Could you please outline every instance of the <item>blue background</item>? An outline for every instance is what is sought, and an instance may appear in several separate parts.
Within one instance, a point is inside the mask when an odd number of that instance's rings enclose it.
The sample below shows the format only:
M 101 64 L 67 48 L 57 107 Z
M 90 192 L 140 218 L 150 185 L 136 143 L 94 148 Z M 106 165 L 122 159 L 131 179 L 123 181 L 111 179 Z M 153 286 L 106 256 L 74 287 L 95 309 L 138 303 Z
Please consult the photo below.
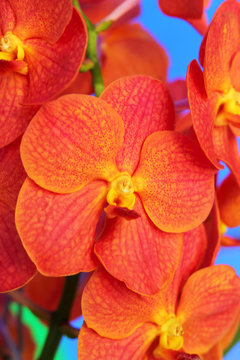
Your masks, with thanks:
M 160 11 L 156 0 L 142 0 L 142 13 L 138 19 L 141 23 L 166 50 L 169 56 L 170 64 L 168 78 L 169 80 L 173 80 L 177 78 L 185 78 L 187 67 L 191 60 L 195 58 L 198 59 L 198 54 L 199 48 L 202 38 L 188 23 L 182 20 L 165 16 Z M 240 248 L 230 248 L 222 248 L 217 259 L 217 263 L 223 263 L 232 265 L 240 276 Z M 65 360 L 69 359 L 73 360 L 77 360 L 77 340 L 70 340 L 66 338 L 63 338 L 61 345 L 55 358 L 55 360 Z M 236 345 L 224 358 L 226 360 L 236 360 L 240 359 L 240 345 Z M 212 17 L 216 9 L 223 1 L 217 0 L 212 0 L 210 7 L 207 12 L 209 21 Z M 81 325 L 82 319 L 79 319 L 72 323 L 77 327 Z M 238 228 L 233 234 L 240 237 L 240 232 Z M 221 178 L 225 176 L 226 171 L 222 171 Z

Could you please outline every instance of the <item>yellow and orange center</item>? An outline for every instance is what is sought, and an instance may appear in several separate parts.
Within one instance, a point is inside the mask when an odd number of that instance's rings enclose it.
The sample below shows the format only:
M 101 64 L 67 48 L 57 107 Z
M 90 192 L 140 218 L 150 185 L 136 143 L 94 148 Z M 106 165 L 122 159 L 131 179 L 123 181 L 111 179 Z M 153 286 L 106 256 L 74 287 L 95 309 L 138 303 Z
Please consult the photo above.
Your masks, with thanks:
M 162 350 L 164 349 L 177 351 L 181 349 L 183 346 L 183 334 L 184 334 L 182 326 L 179 324 L 174 314 L 169 314 L 169 315 L 165 321 L 160 327 L 160 339 L 159 344 L 156 349 L 155 347 L 154 354 L 155 358 L 161 357 Z
M 226 125 L 230 123 L 237 126 L 238 127 L 240 127 L 240 93 L 235 90 L 232 87 L 224 96 L 223 94 L 223 98 L 222 102 L 219 107 L 217 116 L 215 121 L 215 125 L 218 126 L 222 126 Z
M 25 55 L 24 51 L 23 42 L 15 35 L 10 31 L 7 31 L 4 36 L 0 39 L 0 60 L 12 61 L 15 60 L 24 60 Z M 28 70 L 27 64 L 22 69 L 17 71 L 21 73 L 22 74 L 27 74 Z
M 109 190 L 107 196 L 107 201 L 109 205 L 128 208 L 130 210 L 132 210 L 134 206 L 135 202 L 134 188 L 133 183 L 131 177 L 128 173 L 124 172 L 125 173 L 121 173 L 115 178 L 110 182 Z

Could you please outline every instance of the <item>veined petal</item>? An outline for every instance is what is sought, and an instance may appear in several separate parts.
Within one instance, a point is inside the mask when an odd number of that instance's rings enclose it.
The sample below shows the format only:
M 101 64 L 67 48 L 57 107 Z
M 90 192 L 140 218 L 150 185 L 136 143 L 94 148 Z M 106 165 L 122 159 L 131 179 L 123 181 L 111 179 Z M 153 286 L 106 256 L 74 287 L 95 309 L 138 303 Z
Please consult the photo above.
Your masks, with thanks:
M 36 269 L 34 265 L 31 261 L 23 247 L 20 239 L 17 233 L 14 220 L 14 210 L 9 207 L 0 201 L 0 292 L 6 292 L 21 287 L 35 275 Z
M 202 17 L 201 16 L 203 11 L 203 0 L 173 0 L 170 2 L 167 0 L 159 0 L 159 5 L 162 11 L 166 14 L 172 16 L 174 16 L 186 19 L 187 18 L 193 18 L 193 19 Z
M 0 33 L 1 35 L 5 34 L 6 31 L 12 31 L 14 28 L 16 24 L 16 18 L 12 8 L 9 1 L 7 0 L 1 0 L 0 5 L 0 15 L 1 13 L 0 20 Z
M 197 226 L 205 220 L 211 209 L 214 198 L 214 177 L 215 169 L 211 163 L 206 159 L 199 146 L 180 133 L 172 131 L 162 131 L 154 133 L 147 138 L 143 146 L 139 165 L 133 178 L 134 186 L 142 201 L 145 209 L 148 215 L 155 225 L 164 231 L 171 232 L 182 232 L 190 230 Z
M 233 269 L 226 265 L 216 265 L 198 271 L 190 277 L 184 287 L 181 297 L 177 312 L 178 317 L 184 331 L 184 350 L 191 353 L 205 353 L 210 350 L 212 346 L 218 342 L 231 328 L 240 309 L 240 280 Z
M 41 273 L 48 276 L 60 276 L 69 275 L 83 271 L 89 271 L 95 269 L 97 262 L 93 254 L 94 236 L 96 227 L 105 202 L 106 192 L 106 183 L 98 181 L 92 182 L 85 186 L 80 191 L 69 194 L 56 194 L 41 188 L 28 178 L 22 188 L 19 195 L 16 210 L 16 225 L 24 246 L 27 250 L 29 255 Z
M 225 224 L 230 227 L 235 227 L 240 225 L 240 188 L 235 178 L 231 172 L 228 177 L 224 179 L 217 192 L 218 201 L 221 218 L 224 223 Z
M 115 164 L 115 157 L 121 145 L 123 137 L 124 129 L 122 121 L 118 114 L 107 104 L 103 101 L 95 97 L 84 95 L 66 95 L 43 106 L 33 119 L 23 137 L 21 148 L 21 155 L 24 166 L 29 176 L 39 185 L 49 190 L 61 193 L 66 193 L 75 191 L 94 179 L 107 179 L 113 176 L 117 171 Z
M 143 294 L 153 294 L 157 292 L 171 276 L 177 267 L 182 250 L 182 245 L 183 235 L 167 233 L 161 231 L 153 224 L 146 214 L 139 199 L 137 197 L 134 209 L 140 216 L 136 219 L 130 221 L 118 216 L 113 219 L 107 220 L 103 235 L 99 241 L 95 244 L 95 252 L 100 260 L 107 270 L 110 273 L 116 278 L 124 282 L 133 291 Z
M 71 0 L 43 0 L 39 1 L 25 0 L 24 1 L 18 0 L 8 0 L 11 7 L 16 18 L 16 25 L 13 32 L 22 39 L 37 38 L 42 38 L 49 42 L 53 42 L 57 41 L 64 31 L 71 18 L 72 12 L 72 4 Z
M 27 78 L 19 74 L 15 73 L 9 73 L 0 77 L 0 106 L 1 110 L 0 125 L 1 131 L 0 144 L 0 148 L 7 145 L 13 141 L 23 133 L 31 119 L 39 108 L 39 106 L 27 105 L 23 105 L 24 100 L 28 91 L 28 83 Z M 1 59 L 0 61 L 0 69 L 1 67 Z
M 165 316 L 164 305 L 160 306 L 162 300 L 161 295 L 163 294 L 151 296 L 141 296 L 128 289 L 123 283 L 109 275 L 105 270 L 98 268 L 94 273 L 84 289 L 82 301 L 82 309 L 84 318 L 88 327 L 93 328 L 99 335 L 115 339 L 121 339 L 130 335 L 138 328 L 147 322 L 154 322 L 154 312 L 158 310 L 160 316 L 163 311 Z
M 118 153 L 116 162 L 119 170 L 128 172 L 132 175 L 138 164 L 140 156 L 140 152 L 144 141 L 148 135 L 155 131 L 162 130 L 172 130 L 174 127 L 174 107 L 168 91 L 165 84 L 157 80 L 147 76 L 139 75 L 122 78 L 109 85 L 101 95 L 101 98 L 109 104 L 116 110 L 123 120 L 125 129 L 124 140 L 121 148 Z
M 63 34 L 57 42 L 53 44 L 49 44 L 46 40 L 40 38 L 38 39 L 29 39 L 24 42 L 24 48 L 28 65 L 29 81 L 29 92 L 27 97 L 24 102 L 27 103 L 35 103 L 39 104 L 43 103 L 59 93 L 74 80 L 74 77 L 77 76 L 79 70 L 85 54 L 87 43 L 87 33 L 86 26 L 80 13 L 74 8 L 71 21 L 66 28 Z
M 11 207 L 14 211 L 16 203 L 18 194 L 23 183 L 26 177 L 26 173 L 21 162 L 20 155 L 20 138 L 3 148 L 0 150 L 0 201 Z
M 240 7 L 238 1 L 232 0 L 226 2 L 221 6 L 219 7 L 210 25 L 206 39 L 203 70 L 205 87 L 208 95 L 214 91 L 227 92 L 231 86 L 230 71 L 230 64 L 234 54 L 239 50 L 240 36 Z
M 218 158 L 222 160 L 231 170 L 240 186 L 240 158 L 239 154 L 237 141 L 236 137 L 231 130 L 229 126 L 223 126 L 219 127 L 214 127 L 214 145 Z
M 240 70 L 239 72 L 240 66 L 240 51 L 238 51 L 236 55 L 234 57 L 231 64 L 231 69 L 230 73 L 231 81 L 232 85 L 236 91 L 240 92 Z
M 211 104 L 209 104 L 203 81 L 203 75 L 201 70 L 195 59 L 190 64 L 188 68 L 187 76 L 188 92 L 188 96 L 192 119 L 194 129 L 196 133 L 199 142 L 202 148 L 206 155 L 213 164 L 220 169 L 224 167 L 219 164 L 218 158 L 214 146 L 213 136 L 214 120 L 217 112 L 218 98 L 218 94 L 211 100 Z
M 150 35 L 140 24 L 122 24 L 103 35 L 101 46 L 103 54 L 102 72 L 105 85 L 109 84 L 113 81 L 123 76 L 139 74 L 149 75 L 166 82 L 168 63 L 168 58 L 165 51 Z
M 97 360 L 101 359 L 122 360 L 138 360 L 143 358 L 149 346 L 157 334 L 157 327 L 153 324 L 144 324 L 140 327 L 132 334 L 126 338 L 118 340 L 114 339 L 103 337 L 99 335 L 93 330 L 87 327 L 86 324 L 83 325 L 79 334 L 78 351 L 79 355 L 79 359 L 84 360 Z

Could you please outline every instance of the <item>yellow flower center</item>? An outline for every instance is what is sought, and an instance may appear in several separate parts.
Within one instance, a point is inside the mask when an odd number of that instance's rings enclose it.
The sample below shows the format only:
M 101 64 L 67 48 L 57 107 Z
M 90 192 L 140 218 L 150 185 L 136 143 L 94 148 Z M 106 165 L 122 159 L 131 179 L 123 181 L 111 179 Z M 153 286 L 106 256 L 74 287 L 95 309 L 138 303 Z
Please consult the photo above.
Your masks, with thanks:
M 154 351 L 154 356 L 157 358 L 161 357 L 162 349 L 165 349 L 177 351 L 182 348 L 183 344 L 183 334 L 184 334 L 182 326 L 180 326 L 174 314 L 170 314 L 167 318 L 165 322 L 161 325 L 160 330 L 160 339 L 159 344 L 157 347 Z
M 15 60 L 24 60 L 25 55 L 22 41 L 15 35 L 10 31 L 7 31 L 4 36 L 0 39 L 0 60 L 12 61 Z M 26 66 L 19 71 L 22 74 L 27 74 L 28 70 L 27 63 Z
M 240 93 L 231 88 L 228 92 L 228 93 L 223 96 L 223 101 L 219 108 L 215 123 L 216 126 L 222 126 L 226 125 L 230 123 L 234 125 L 240 126 Z
M 107 196 L 107 201 L 109 205 L 112 205 L 120 207 L 125 207 L 131 210 L 133 209 L 135 201 L 134 188 L 131 177 L 128 173 L 120 173 L 118 176 L 111 181 L 109 190 Z

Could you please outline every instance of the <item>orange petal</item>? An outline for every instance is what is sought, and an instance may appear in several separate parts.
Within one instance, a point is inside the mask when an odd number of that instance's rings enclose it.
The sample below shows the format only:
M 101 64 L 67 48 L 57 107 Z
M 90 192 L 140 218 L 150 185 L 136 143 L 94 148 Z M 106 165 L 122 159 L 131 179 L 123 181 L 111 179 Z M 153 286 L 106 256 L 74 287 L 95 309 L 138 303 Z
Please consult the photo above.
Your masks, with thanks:
M 191 353 L 205 353 L 230 330 L 240 309 L 240 280 L 233 269 L 226 265 L 216 265 L 200 270 L 193 274 L 188 280 L 184 287 L 177 312 L 179 320 L 183 327 L 184 333 L 184 350 Z
M 165 14 L 186 19 L 187 18 L 200 18 L 202 14 L 203 10 L 203 0 L 173 0 L 170 2 L 167 0 L 159 0 L 159 5 L 161 9 Z
M 4 75 L 8 74 L 12 72 L 19 73 L 21 74 L 24 70 L 26 66 L 26 64 L 24 61 L 18 60 L 10 61 L 4 60 L 0 60 L 0 75 Z
M 159 130 L 171 130 L 174 126 L 174 110 L 172 101 L 165 85 L 161 82 L 155 79 L 145 76 L 138 75 L 127 77 L 117 80 L 108 86 L 100 97 L 109 104 L 116 110 L 123 120 L 125 129 L 124 140 L 122 147 L 118 153 L 116 162 L 119 170 L 128 172 L 132 174 L 136 167 L 139 161 L 140 153 L 143 143 L 147 136 L 153 132 Z
M 16 24 L 16 18 L 12 7 L 11 6 L 9 1 L 7 0 L 1 0 L 0 5 L 0 15 L 1 13 L 0 20 L 0 34 L 5 34 L 5 32 L 13 30 Z
M 233 86 L 235 90 L 239 92 L 240 90 L 240 70 L 239 72 L 240 66 L 240 50 L 234 57 L 231 64 L 231 71 L 230 73 L 232 86 Z
M 59 39 L 71 18 L 72 12 L 72 5 L 71 0 L 50 0 L 41 0 L 39 3 L 31 0 L 8 0 L 11 7 L 16 18 L 16 26 L 14 29 L 14 33 L 22 39 L 37 38 L 41 38 L 53 43 Z
M 123 76 L 141 74 L 152 76 L 162 81 L 166 81 L 168 64 L 168 58 L 164 49 L 138 24 L 123 24 L 106 33 L 106 34 L 103 38 L 101 46 L 103 54 L 102 72 L 105 85 L 109 84 L 113 81 Z
M 96 270 L 86 286 L 83 293 L 82 304 L 82 308 L 83 316 L 88 326 L 89 327 L 94 329 L 99 335 L 115 339 L 120 339 L 130 335 L 138 328 L 146 322 L 154 322 L 154 310 L 159 309 L 155 312 L 162 310 L 162 308 L 159 304 L 161 303 L 161 294 L 156 296 L 141 296 L 128 289 L 124 284 L 111 276 L 107 272 L 100 268 Z
M 34 276 L 36 269 L 33 263 L 32 263 L 23 247 L 20 239 L 17 233 L 14 220 L 14 210 L 10 209 L 8 206 L 1 202 L 0 203 L 0 271 L 0 292 L 4 292 L 8 291 L 13 290 L 22 286 Z
M 140 216 L 136 219 L 129 221 L 122 217 L 116 217 L 113 219 L 107 220 L 103 235 L 99 241 L 95 244 L 95 252 L 109 273 L 119 280 L 124 281 L 128 288 L 136 292 L 144 294 L 154 294 L 158 291 L 174 272 L 178 265 L 182 249 L 182 234 L 171 234 L 163 232 L 153 225 L 143 210 L 140 200 L 136 197 L 136 202 L 134 208 Z
M 80 332 L 79 336 L 78 349 L 78 353 L 79 359 L 84 360 L 97 360 L 101 359 L 122 360 L 135 360 L 142 359 L 146 353 L 147 349 L 153 340 L 157 333 L 157 327 L 149 323 L 150 324 L 145 324 L 140 327 L 131 335 L 126 338 L 118 340 L 115 340 L 100 336 L 94 331 L 89 328 L 84 324 Z
M 28 83 L 27 78 L 19 74 L 15 73 L 10 73 L 0 77 L 0 104 L 1 110 L 0 125 L 1 131 L 0 144 L 0 148 L 8 144 L 13 141 L 24 132 L 29 122 L 38 109 L 38 106 L 27 105 L 23 105 L 23 103 L 28 91 Z
M 0 201 L 11 207 L 14 211 L 16 203 L 18 194 L 21 187 L 26 177 L 26 174 L 21 162 L 19 149 L 20 143 L 20 138 L 3 148 L 0 150 Z
M 206 229 L 207 239 L 207 248 L 205 253 L 204 258 L 201 264 L 201 268 L 204 267 L 208 266 L 213 265 L 219 250 L 220 246 L 220 242 L 221 238 L 220 233 L 220 219 L 219 212 L 216 200 L 215 199 L 213 206 L 213 207 L 208 217 L 204 223 L 205 231 Z
M 199 146 L 180 133 L 169 131 L 155 132 L 147 138 L 142 149 L 139 165 L 133 179 L 136 190 L 139 194 L 147 213 L 156 226 L 164 231 L 171 232 L 182 232 L 190 230 L 197 226 L 204 221 L 211 209 L 214 197 L 214 168 L 201 151 Z
M 218 343 L 212 347 L 206 354 L 204 354 L 201 356 L 202 360 L 222 360 L 223 358 L 223 353 L 220 342 Z
M 74 9 L 72 18 L 60 39 L 55 44 L 50 44 L 45 40 L 41 39 L 29 39 L 24 42 L 24 47 L 26 54 L 26 60 L 28 64 L 29 78 L 29 92 L 27 97 L 25 100 L 26 103 L 35 103 L 40 104 L 48 100 L 62 91 L 77 75 L 85 54 L 87 43 L 87 33 L 86 26 L 79 12 L 75 9 Z
M 240 225 L 240 188 L 235 178 L 231 172 L 228 177 L 224 179 L 217 192 L 217 195 L 219 206 L 220 215 L 222 220 L 227 226 L 231 227 L 235 227 Z
M 22 188 L 19 195 L 16 211 L 16 225 L 24 246 L 40 272 L 48 276 L 60 276 L 69 275 L 83 271 L 89 271 L 95 268 L 97 263 L 92 251 L 96 226 L 105 202 L 106 191 L 106 187 L 105 183 L 98 181 L 90 183 L 77 192 L 69 194 L 56 194 L 40 188 L 33 182 L 27 178 Z
M 224 246 L 240 246 L 240 239 L 238 239 L 232 238 L 228 236 L 222 236 L 221 239 L 221 245 Z
M 214 147 L 217 155 L 219 159 L 226 163 L 231 170 L 240 186 L 240 160 L 237 141 L 236 137 L 231 130 L 229 126 L 222 126 L 220 127 L 215 127 L 213 133 Z
M 230 71 L 231 60 L 239 48 L 240 38 L 240 27 L 239 23 L 240 19 L 240 7 L 238 1 L 226 1 L 226 2 L 219 7 L 210 25 L 206 40 L 203 71 L 206 90 L 208 95 L 214 91 L 227 92 L 231 86 Z
M 195 130 L 198 140 L 202 148 L 206 155 L 213 164 L 218 168 L 223 168 L 223 166 L 219 164 L 218 159 L 214 145 L 213 138 L 213 134 L 214 122 L 217 111 L 217 104 L 218 98 L 214 98 L 210 106 L 206 93 L 203 80 L 203 75 L 201 70 L 195 59 L 193 60 L 188 67 L 187 76 L 188 96 L 194 130 Z
M 123 137 L 124 130 L 122 121 L 118 114 L 108 105 L 103 101 L 95 97 L 84 95 L 66 95 L 52 102 L 45 104 L 36 115 L 29 126 L 23 137 L 21 148 L 21 153 L 23 164 L 30 178 L 31 178 L 42 187 L 55 192 L 64 193 L 75 191 L 94 179 L 108 178 L 113 176 L 117 170 L 115 166 L 115 159 L 117 152 L 121 145 Z

